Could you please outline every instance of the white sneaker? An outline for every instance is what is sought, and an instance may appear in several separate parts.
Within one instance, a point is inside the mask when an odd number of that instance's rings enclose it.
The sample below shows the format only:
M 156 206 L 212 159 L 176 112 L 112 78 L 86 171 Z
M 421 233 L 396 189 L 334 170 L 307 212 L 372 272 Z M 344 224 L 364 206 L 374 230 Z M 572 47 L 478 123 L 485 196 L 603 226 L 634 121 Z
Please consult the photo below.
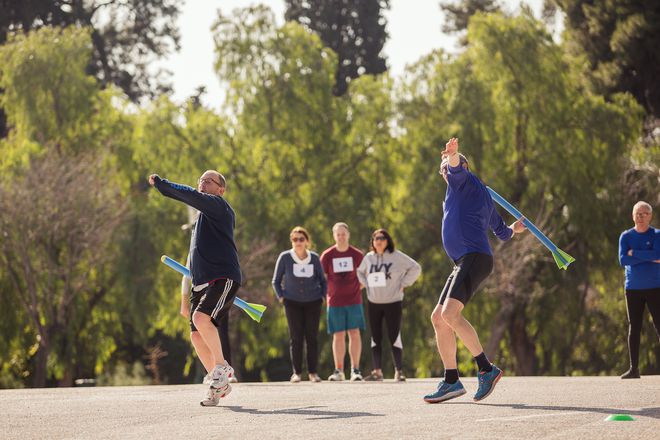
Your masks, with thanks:
M 301 378 L 299 374 L 293 373 L 290 379 L 290 382 L 293 383 L 297 383 L 301 382 Z
M 360 370 L 356 368 L 353 368 L 351 372 L 350 381 L 363 381 L 363 377 Z
M 344 372 L 338 369 L 335 369 L 333 373 L 328 378 L 329 381 L 341 381 L 345 380 L 345 376 Z
M 210 386 L 220 389 L 221 388 L 228 384 L 230 378 L 234 376 L 234 370 L 227 362 L 223 365 L 216 365 L 211 374 L 211 379 Z
M 228 382 L 231 383 L 238 383 L 238 381 L 235 375 L 232 375 L 232 376 L 228 378 Z
M 208 389 L 206 398 L 199 402 L 201 406 L 217 406 L 220 399 L 226 397 L 231 391 L 231 386 L 227 383 L 224 387 L 218 388 L 211 386 Z
M 211 373 L 207 373 L 204 377 L 202 384 L 206 385 L 210 385 L 211 381 Z
M 309 381 L 314 383 L 318 383 L 322 382 L 321 378 L 315 373 L 311 373 L 307 376 L 309 377 Z

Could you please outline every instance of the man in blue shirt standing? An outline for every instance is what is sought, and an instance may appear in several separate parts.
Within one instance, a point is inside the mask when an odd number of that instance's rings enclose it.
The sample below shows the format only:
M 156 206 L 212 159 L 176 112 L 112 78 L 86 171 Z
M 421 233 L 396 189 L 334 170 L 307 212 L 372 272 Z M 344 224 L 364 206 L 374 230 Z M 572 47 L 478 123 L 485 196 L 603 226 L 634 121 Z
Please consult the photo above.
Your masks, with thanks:
M 503 372 L 488 360 L 474 328 L 462 315 L 463 309 L 480 284 L 491 273 L 493 266 L 493 259 L 487 233 L 490 228 L 500 240 L 509 240 L 514 234 L 526 230 L 521 218 L 508 227 L 497 212 L 485 185 L 470 171 L 467 159 L 458 152 L 458 139 L 451 138 L 444 149 L 440 172 L 448 185 L 445 199 L 442 229 L 442 238 L 445 251 L 454 262 L 455 266 L 446 283 L 431 317 L 436 336 L 437 347 L 445 369 L 445 376 L 434 392 L 425 396 L 424 400 L 429 403 L 439 403 L 463 395 L 466 391 L 459 379 L 456 357 L 456 334 L 474 357 L 479 369 L 478 377 L 479 385 L 473 400 L 478 401 L 490 395 Z
M 650 226 L 652 218 L 652 206 L 644 201 L 639 201 L 634 205 L 632 215 L 635 226 L 621 234 L 619 241 L 619 262 L 625 269 L 625 293 L 629 327 L 628 340 L 630 367 L 621 377 L 623 379 L 640 378 L 638 365 L 640 340 L 644 309 L 647 305 L 657 334 L 660 340 L 660 230 Z
M 225 361 L 217 328 L 221 320 L 229 311 L 242 281 L 237 249 L 234 240 L 235 214 L 228 202 L 223 198 L 226 188 L 226 181 L 223 175 L 213 170 L 207 170 L 199 179 L 197 189 L 188 186 L 170 182 L 153 173 L 149 178 L 149 183 L 165 196 L 184 203 L 200 212 L 192 234 L 189 255 L 192 281 L 191 310 L 191 340 L 199 357 L 205 365 L 212 366 L 209 389 L 206 398 L 199 403 L 203 406 L 216 406 L 221 398 L 226 396 L 232 390 L 228 380 L 234 375 L 234 369 Z

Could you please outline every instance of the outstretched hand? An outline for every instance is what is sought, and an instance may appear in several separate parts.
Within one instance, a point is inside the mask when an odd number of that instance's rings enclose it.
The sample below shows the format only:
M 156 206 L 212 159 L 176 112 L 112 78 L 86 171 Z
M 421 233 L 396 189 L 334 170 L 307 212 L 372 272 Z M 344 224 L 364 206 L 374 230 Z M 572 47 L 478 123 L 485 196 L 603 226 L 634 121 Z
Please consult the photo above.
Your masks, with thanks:
M 452 156 L 458 152 L 459 145 L 458 140 L 457 138 L 452 138 L 446 143 L 445 147 L 445 150 L 441 152 L 442 157 Z
M 523 232 L 527 229 L 523 222 L 525 219 L 525 217 L 521 217 L 520 219 L 513 223 L 510 227 L 513 231 L 515 234 Z
M 157 174 L 151 174 L 148 178 L 149 184 L 152 186 L 156 185 L 155 184 L 155 176 L 157 176 Z

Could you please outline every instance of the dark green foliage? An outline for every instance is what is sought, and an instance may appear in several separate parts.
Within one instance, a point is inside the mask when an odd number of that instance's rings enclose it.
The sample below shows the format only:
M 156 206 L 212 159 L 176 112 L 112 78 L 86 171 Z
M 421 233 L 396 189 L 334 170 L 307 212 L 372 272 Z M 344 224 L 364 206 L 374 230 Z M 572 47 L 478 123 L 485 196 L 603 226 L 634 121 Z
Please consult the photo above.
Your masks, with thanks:
M 611 1 L 589 0 L 554 0 L 565 14 L 565 21 L 567 46 L 573 54 L 587 57 L 587 75 L 597 91 L 607 96 L 619 92 L 630 92 L 646 110 L 656 118 L 660 117 L 660 53 L 660 33 L 657 28 L 660 21 L 660 2 L 653 0 L 621 0 Z
M 325 45 L 333 50 L 338 56 L 333 92 L 335 96 L 342 96 L 347 92 L 349 81 L 365 74 L 380 74 L 387 70 L 386 61 L 381 51 L 387 39 L 386 22 L 383 12 L 389 8 L 389 0 L 287 0 L 286 19 L 297 21 L 317 33 Z
M 0 5 L 0 45 L 6 41 L 9 32 L 26 32 L 46 26 L 66 27 L 72 25 L 92 28 L 93 57 L 87 71 L 98 79 L 103 86 L 114 84 L 121 88 L 133 101 L 145 95 L 152 96 L 163 91 L 167 87 L 162 80 L 162 74 L 154 75 L 154 71 L 147 71 L 148 66 L 156 59 L 166 55 L 178 47 L 179 35 L 176 26 L 176 20 L 182 4 L 175 0 L 144 0 L 110 1 L 96 0 L 92 1 L 78 0 L 67 1 L 33 0 L 1 0 Z

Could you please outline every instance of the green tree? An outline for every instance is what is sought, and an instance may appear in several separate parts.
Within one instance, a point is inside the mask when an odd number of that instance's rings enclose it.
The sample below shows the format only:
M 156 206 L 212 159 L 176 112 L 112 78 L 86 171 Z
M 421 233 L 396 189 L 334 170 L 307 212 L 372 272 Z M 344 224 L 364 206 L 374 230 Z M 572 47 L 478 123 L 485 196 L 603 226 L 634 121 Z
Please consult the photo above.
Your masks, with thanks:
M 27 36 L 17 35 L 0 48 L 0 86 L 7 91 L 1 98 L 12 128 L 7 138 L 0 141 L 2 177 L 0 187 L 1 221 L 3 234 L 1 263 L 9 289 L 2 292 L 10 303 L 19 305 L 19 312 L 8 308 L 5 313 L 17 313 L 29 322 L 15 337 L 11 344 L 27 343 L 25 366 L 30 361 L 31 383 L 42 387 L 51 377 L 69 386 L 76 374 L 93 371 L 97 360 L 112 351 L 113 308 L 105 308 L 112 302 L 113 262 L 117 256 L 115 242 L 124 211 L 118 183 L 114 178 L 112 150 L 121 138 L 121 125 L 112 104 L 113 91 L 101 92 L 96 88 L 94 79 L 83 74 L 91 49 L 89 31 L 78 28 L 62 30 L 43 28 Z
M 389 8 L 389 0 L 357 0 L 353 1 L 341 0 L 287 0 L 286 20 L 297 21 L 316 32 L 326 46 L 332 49 L 338 55 L 333 92 L 336 96 L 343 96 L 348 89 L 349 82 L 365 74 L 380 74 L 387 70 L 386 61 L 381 52 L 387 39 L 386 22 L 382 12 Z
M 586 57 L 585 73 L 596 91 L 607 96 L 619 92 L 630 92 L 646 110 L 656 118 L 660 118 L 660 87 L 657 80 L 660 75 L 660 55 L 657 49 L 660 39 L 658 35 L 658 23 L 660 19 L 660 4 L 652 0 L 637 1 L 623 0 L 605 2 L 589 0 L 554 0 L 565 14 L 565 22 L 567 46 L 573 54 Z
M 351 225 L 354 243 L 363 248 L 367 242 L 371 227 L 381 222 L 374 215 L 375 209 L 383 204 L 389 192 L 392 141 L 389 130 L 392 108 L 389 96 L 390 80 L 366 76 L 355 81 L 347 95 L 337 98 L 331 93 L 336 63 L 336 55 L 323 45 L 319 37 L 297 23 L 290 22 L 278 29 L 269 10 L 261 7 L 236 11 L 233 17 L 220 16 L 214 29 L 216 48 L 216 66 L 219 76 L 230 84 L 225 109 L 236 117 L 237 123 L 231 130 L 232 151 L 225 158 L 238 188 L 232 201 L 240 220 L 239 246 L 244 246 L 257 239 L 277 245 L 262 258 L 262 276 L 246 276 L 245 290 L 273 306 L 268 311 L 270 319 L 257 326 L 242 320 L 240 330 L 246 354 L 246 369 L 260 371 L 263 378 L 272 377 L 275 362 L 282 370 L 274 377 L 286 378 L 286 321 L 271 292 L 270 281 L 273 265 L 279 252 L 289 246 L 288 233 L 293 226 L 300 224 L 308 228 L 312 234 L 317 250 L 321 251 L 332 241 L 330 228 L 337 221 L 346 221 Z M 321 338 L 322 361 L 330 365 L 327 339 Z M 250 249 L 243 249 L 242 255 L 250 254 Z
M 439 161 L 437 154 L 448 137 L 458 134 L 477 174 L 527 214 L 558 243 L 566 243 L 579 262 L 566 273 L 556 271 L 542 246 L 528 238 L 495 246 L 497 267 L 485 289 L 486 295 L 478 295 L 466 313 L 479 329 L 492 355 L 504 354 L 502 364 L 520 374 L 564 374 L 571 371 L 598 371 L 615 366 L 617 361 L 605 358 L 620 342 L 593 341 L 589 332 L 600 313 L 590 299 L 604 293 L 615 268 L 616 242 L 619 230 L 616 214 L 621 198 L 617 179 L 611 176 L 623 173 L 622 161 L 639 132 L 641 113 L 629 96 L 617 96 L 609 103 L 579 86 L 579 64 L 572 63 L 539 22 L 525 12 L 516 18 L 493 14 L 476 14 L 469 23 L 467 52 L 453 60 L 438 53 L 420 61 L 401 93 L 403 142 L 418 160 L 413 159 L 408 176 L 421 176 L 419 184 L 401 183 L 403 198 L 428 191 L 429 200 L 399 214 L 404 218 L 415 219 L 407 226 L 412 236 L 426 230 L 439 239 L 439 231 L 423 223 L 440 225 L 439 201 L 443 195 L 429 185 L 438 185 L 430 177 L 430 164 Z M 444 276 L 425 270 L 445 259 L 429 255 L 431 266 L 422 258 L 425 273 L 422 282 L 440 288 Z M 604 328 L 624 319 L 608 313 Z M 422 340 L 430 341 L 429 331 L 417 331 Z M 589 344 L 603 347 L 603 352 L 588 350 Z M 429 365 L 418 364 L 417 370 L 428 371 Z M 463 358 L 464 369 L 470 365 L 470 358 Z
M 91 28 L 92 57 L 88 61 L 88 72 L 97 78 L 103 86 L 114 84 L 122 89 L 132 101 L 146 95 L 153 95 L 164 90 L 163 74 L 148 69 L 153 61 L 170 53 L 179 47 L 179 37 L 176 21 L 181 7 L 179 2 L 171 0 L 85 1 L 81 0 L 61 1 L 33 0 L 28 1 L 16 0 L 5 0 L 2 7 L 4 12 L 0 16 L 0 44 L 4 43 L 11 32 L 20 32 L 25 33 L 46 26 L 68 27 L 72 25 Z
M 440 8 L 445 12 L 445 22 L 443 25 L 443 31 L 448 33 L 461 32 L 467 30 L 470 18 L 478 12 L 488 13 L 500 11 L 501 7 L 496 0 L 463 0 L 459 2 L 447 1 L 440 2 Z

